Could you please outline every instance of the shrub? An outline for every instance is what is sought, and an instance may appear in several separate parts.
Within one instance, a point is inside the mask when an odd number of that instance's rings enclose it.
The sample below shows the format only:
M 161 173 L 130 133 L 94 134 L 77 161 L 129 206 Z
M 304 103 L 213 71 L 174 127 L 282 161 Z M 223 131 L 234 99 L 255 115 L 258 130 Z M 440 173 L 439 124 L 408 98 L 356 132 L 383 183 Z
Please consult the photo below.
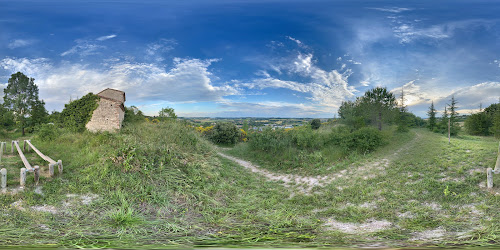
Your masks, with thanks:
M 341 146 L 344 151 L 347 152 L 356 150 L 356 151 L 364 153 L 370 152 L 374 150 L 379 146 L 383 145 L 383 137 L 380 131 L 373 127 L 364 127 L 358 130 L 352 131 L 354 132 L 349 132 L 349 129 L 345 127 L 338 127 L 333 130 L 329 138 L 331 143 Z
M 291 133 L 292 141 L 295 147 L 299 149 L 317 149 L 322 146 L 323 143 L 321 139 L 319 134 L 315 132 L 310 128 L 305 126 L 291 130 L 287 133 Z
M 140 122 L 144 122 L 145 120 L 144 114 L 143 114 L 141 110 L 134 106 L 130 106 L 132 107 L 125 107 L 125 109 L 124 124 Z
M 60 134 L 58 129 L 55 125 L 51 124 L 42 124 L 44 125 L 39 126 L 36 132 L 36 135 L 40 140 L 45 141 L 52 141 L 56 139 L 59 135 Z
M 228 122 L 220 122 L 215 125 L 213 129 L 210 130 L 210 133 L 207 134 L 208 138 L 213 142 L 219 144 L 234 144 L 239 140 L 241 136 L 241 132 L 240 131 L 236 126 L 235 124 Z
M 320 119 L 313 119 L 311 122 L 311 128 L 315 130 L 320 128 L 321 124 L 321 123 Z
M 284 130 L 279 129 L 277 130 L 272 130 L 271 128 L 267 128 L 260 132 L 250 134 L 249 140 L 249 144 L 250 148 L 254 150 L 258 150 L 275 153 L 283 150 L 292 146 L 292 137 L 289 133 Z

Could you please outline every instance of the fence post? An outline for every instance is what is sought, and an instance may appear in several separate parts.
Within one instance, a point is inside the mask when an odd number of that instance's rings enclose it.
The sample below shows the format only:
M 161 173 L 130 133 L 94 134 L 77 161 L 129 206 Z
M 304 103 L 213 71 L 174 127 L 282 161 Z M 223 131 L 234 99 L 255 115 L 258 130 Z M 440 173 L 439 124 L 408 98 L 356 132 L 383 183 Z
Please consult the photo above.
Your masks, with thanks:
M 4 151 L 4 148 L 5 142 L 0 142 L 0 163 L 1 163 Z
M 3 167 L 0 171 L 1 175 L 1 187 L 2 189 L 6 188 L 7 184 L 7 170 L 4 168 Z
M 492 168 L 488 168 L 487 171 L 487 188 L 492 188 L 493 186 L 493 177 Z
M 49 173 L 50 177 L 53 177 L 54 175 L 54 165 L 56 164 L 49 163 Z
M 57 161 L 58 167 L 59 175 L 62 175 L 63 171 L 63 169 L 62 160 L 58 160 L 58 163 Z
M 20 173 L 20 186 L 23 187 L 25 186 L 26 182 L 26 168 L 21 168 Z
M 14 141 L 12 141 L 11 144 L 11 154 L 15 153 L 14 152 Z
M 23 145 L 23 152 L 26 152 L 26 143 L 27 145 L 26 140 L 22 141 L 24 142 Z
M 40 170 L 39 166 L 34 166 L 34 175 L 35 185 L 38 185 L 39 181 L 40 174 Z

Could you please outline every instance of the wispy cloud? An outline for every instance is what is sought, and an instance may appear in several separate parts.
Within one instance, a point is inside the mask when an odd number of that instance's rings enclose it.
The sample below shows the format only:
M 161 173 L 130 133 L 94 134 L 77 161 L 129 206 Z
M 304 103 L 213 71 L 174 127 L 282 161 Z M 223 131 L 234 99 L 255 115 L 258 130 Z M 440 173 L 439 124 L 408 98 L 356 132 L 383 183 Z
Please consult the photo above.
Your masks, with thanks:
M 407 11 L 410 11 L 414 9 L 410 8 L 405 8 L 397 7 L 381 8 L 374 7 L 372 8 L 368 8 L 366 9 L 371 9 L 386 12 L 395 13 L 399 13 Z
M 23 39 L 16 39 L 8 44 L 8 48 L 10 49 L 14 49 L 22 47 L 25 47 L 33 44 L 37 41 L 28 39 L 29 40 Z
M 81 39 L 77 40 L 76 41 L 77 44 L 68 50 L 61 53 L 61 56 L 66 56 L 75 54 L 84 57 L 86 56 L 98 54 L 100 49 L 103 49 L 107 47 L 85 40 L 79 40 Z
M 101 41 L 102 41 L 114 38 L 118 35 L 114 34 L 110 34 L 112 35 L 102 36 L 97 38 L 96 40 Z
M 264 89 L 269 88 L 280 89 L 287 89 L 298 92 L 310 94 L 309 100 L 319 105 L 327 106 L 336 108 L 346 99 L 353 97 L 356 90 L 348 84 L 348 79 L 352 72 L 350 69 L 344 69 L 343 73 L 336 70 L 327 71 L 316 66 L 313 60 L 313 54 L 306 54 L 298 53 L 294 59 L 290 61 L 288 58 L 269 68 L 278 70 L 278 76 L 272 76 L 268 73 L 262 78 L 257 78 L 242 85 L 251 89 Z M 286 80 L 281 77 L 296 76 L 297 77 L 307 79 L 306 81 Z M 288 75 L 279 76 L 283 70 Z

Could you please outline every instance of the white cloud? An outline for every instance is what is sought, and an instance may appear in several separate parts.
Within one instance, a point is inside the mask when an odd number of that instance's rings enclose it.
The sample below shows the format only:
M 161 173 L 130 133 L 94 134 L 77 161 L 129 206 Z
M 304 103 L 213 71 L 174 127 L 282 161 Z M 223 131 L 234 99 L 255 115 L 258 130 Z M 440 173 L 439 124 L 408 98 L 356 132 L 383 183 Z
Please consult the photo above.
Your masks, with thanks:
M 404 97 L 404 104 L 408 106 L 413 106 L 424 103 L 429 103 L 431 100 L 428 94 L 423 92 L 421 86 L 416 84 L 415 85 L 415 80 L 412 80 L 401 87 L 395 88 L 390 91 L 395 94 L 399 103 L 401 96 L 401 92 L 403 89 Z
M 22 47 L 25 47 L 30 45 L 36 42 L 34 40 L 17 39 L 8 44 L 8 48 L 10 49 L 14 49 Z
M 297 75 L 309 79 L 307 82 L 301 82 L 289 80 L 285 80 L 267 75 L 265 78 L 258 78 L 248 83 L 242 85 L 251 89 L 280 88 L 287 89 L 298 92 L 310 94 L 310 100 L 319 105 L 337 108 L 345 100 L 354 96 L 355 89 L 348 84 L 348 79 L 352 72 L 349 68 L 342 73 L 336 70 L 326 71 L 316 66 L 313 60 L 313 54 L 303 54 L 299 53 L 294 60 L 286 63 L 274 66 L 280 70 L 285 70 L 292 75 Z
M 24 58 L 18 59 L 8 58 L 0 61 L 0 66 L 9 71 L 23 71 L 30 68 L 28 76 L 33 77 L 40 90 L 40 97 L 46 101 L 49 110 L 56 109 L 60 110 L 69 99 L 83 96 L 89 92 L 96 93 L 105 88 L 114 88 L 126 91 L 128 101 L 165 101 L 181 103 L 185 102 L 222 101 L 224 96 L 239 94 L 239 90 L 228 84 L 217 85 L 212 82 L 213 76 L 208 69 L 212 63 L 216 62 L 216 59 L 205 60 L 175 58 L 173 68 L 167 70 L 155 64 L 128 63 L 118 62 L 108 67 L 92 68 L 88 65 L 80 64 L 64 64 L 56 67 L 46 59 L 28 59 Z
M 76 54 L 83 57 L 100 53 L 97 51 L 99 50 L 107 47 L 100 45 L 99 45 L 86 40 L 76 40 L 77 44 L 70 49 L 62 53 L 61 52 L 61 56 L 66 56 Z
M 489 106 L 490 104 L 499 102 L 500 92 L 500 82 L 484 82 L 476 85 L 461 88 L 454 90 L 451 94 L 444 98 L 439 101 L 442 103 L 448 103 L 452 96 L 454 96 L 458 102 L 459 109 L 473 109 L 478 108 L 481 103 L 483 108 Z
M 367 8 L 370 9 L 386 12 L 395 13 L 400 13 L 406 11 L 410 11 L 414 9 L 408 8 L 392 7 L 388 8 Z
M 170 51 L 174 49 L 174 46 L 178 43 L 173 39 L 161 39 L 155 42 L 147 45 L 146 53 L 151 56 L 153 56 L 157 54 L 158 53 L 162 53 Z
M 102 36 L 100 37 L 95 40 L 102 41 L 114 38 L 118 35 L 115 34 L 110 34 L 112 35 Z

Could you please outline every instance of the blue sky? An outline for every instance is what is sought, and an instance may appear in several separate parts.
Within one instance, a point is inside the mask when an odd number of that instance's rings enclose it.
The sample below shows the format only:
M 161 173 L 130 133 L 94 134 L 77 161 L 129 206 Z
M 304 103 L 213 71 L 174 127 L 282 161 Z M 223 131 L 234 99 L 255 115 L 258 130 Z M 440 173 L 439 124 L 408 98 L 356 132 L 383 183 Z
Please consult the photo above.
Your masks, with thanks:
M 357 1 L 229 0 L 143 1 L 121 0 L 95 1 L 47 1 L 1 0 L 0 5 L 0 89 L 4 88 L 11 74 L 20 71 L 35 79 L 48 110 L 61 110 L 69 100 L 110 87 L 126 91 L 128 106 L 135 105 L 149 115 L 154 115 L 163 107 L 173 107 L 179 116 L 246 117 L 334 117 L 341 102 L 354 99 L 373 87 L 385 86 L 398 96 L 403 87 L 410 110 L 423 118 L 432 100 L 440 112 L 453 94 L 458 99 L 459 113 L 466 114 L 499 101 L 500 94 L 500 1 Z

